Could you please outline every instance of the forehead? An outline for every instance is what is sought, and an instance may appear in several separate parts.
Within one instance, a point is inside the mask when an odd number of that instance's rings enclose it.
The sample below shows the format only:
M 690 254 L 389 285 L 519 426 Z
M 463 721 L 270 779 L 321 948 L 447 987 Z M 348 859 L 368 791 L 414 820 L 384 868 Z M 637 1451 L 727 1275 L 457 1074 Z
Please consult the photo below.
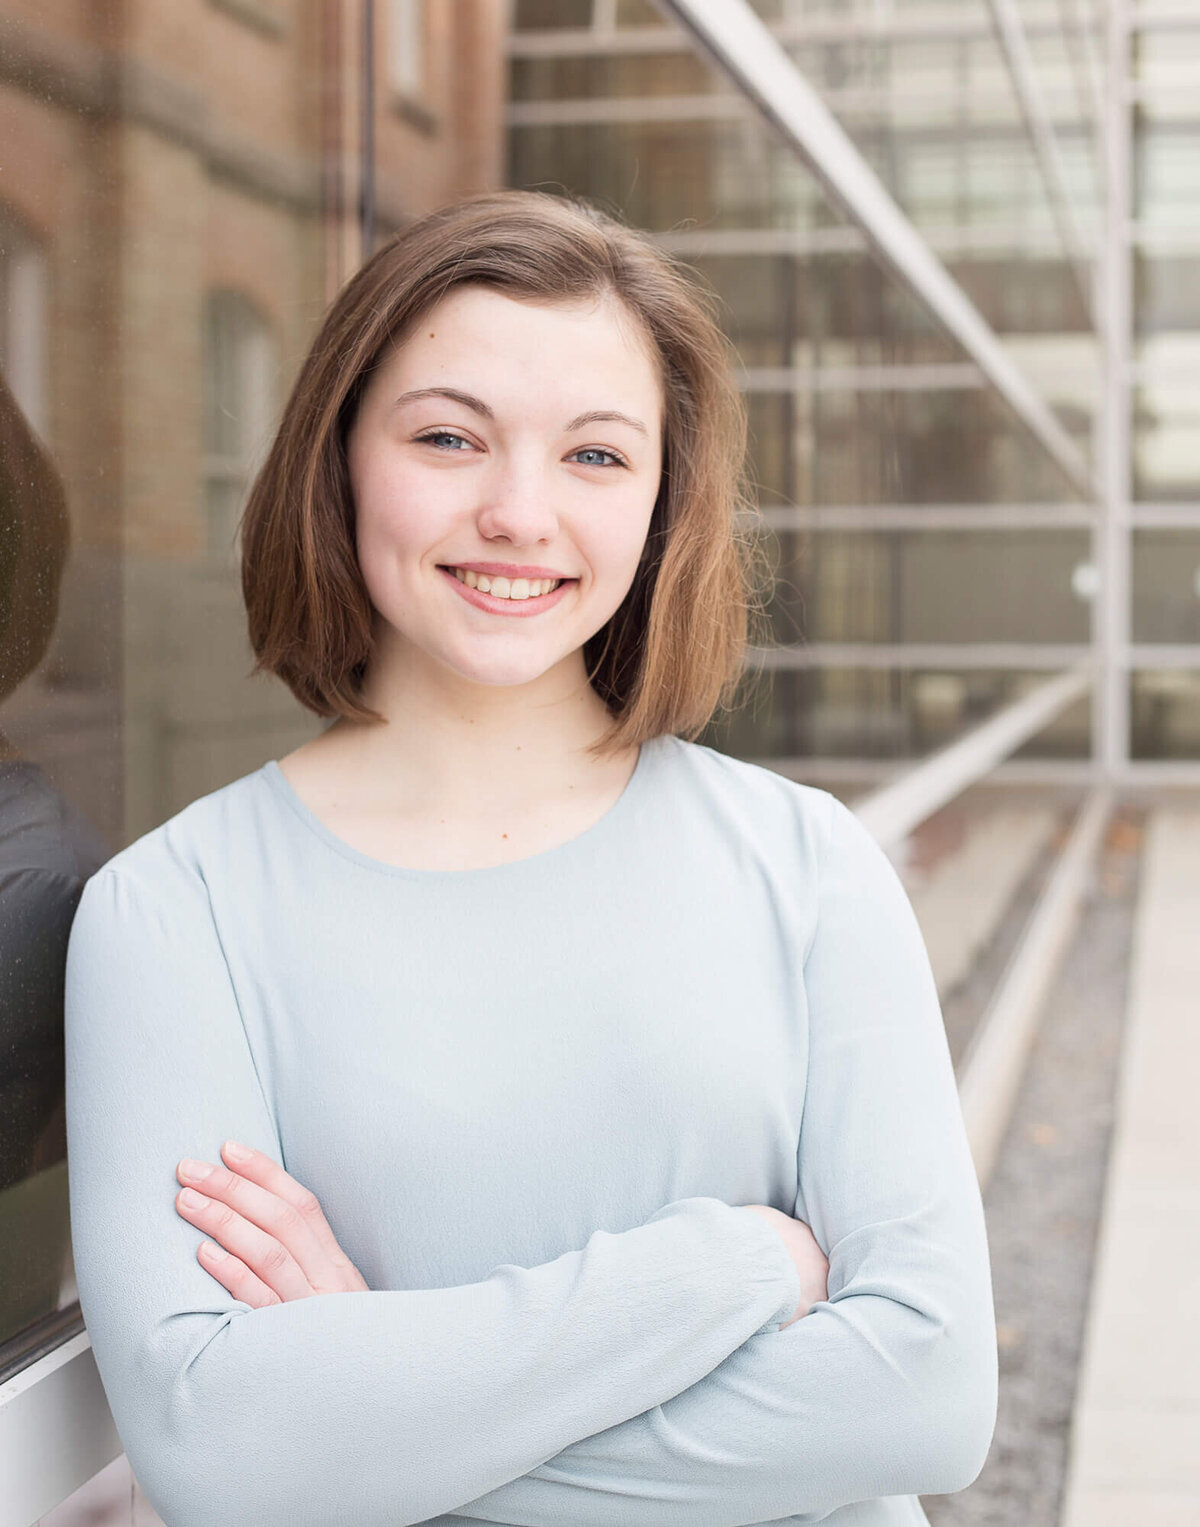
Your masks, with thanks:
M 517 393 L 542 383 L 553 386 L 559 408 L 564 397 L 594 392 L 598 386 L 618 388 L 624 396 L 660 401 L 659 360 L 653 343 L 637 316 L 611 293 L 559 302 L 515 298 L 480 284 L 463 284 L 411 323 L 383 366 L 390 379 L 414 386 L 443 382 L 467 386 L 471 380 Z

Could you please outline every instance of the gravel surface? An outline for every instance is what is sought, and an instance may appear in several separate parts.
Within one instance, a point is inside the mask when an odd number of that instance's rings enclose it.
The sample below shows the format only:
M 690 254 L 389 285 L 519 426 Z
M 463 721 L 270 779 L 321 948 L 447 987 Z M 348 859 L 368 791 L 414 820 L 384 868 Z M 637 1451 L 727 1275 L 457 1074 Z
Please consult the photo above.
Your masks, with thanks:
M 978 1480 L 957 1494 L 921 1498 L 932 1527 L 1057 1527 L 1068 1460 L 1070 1427 L 1111 1138 L 1142 832 L 1142 813 L 1131 807 L 1119 809 L 1110 823 L 1093 887 L 1035 1036 L 1020 1096 L 984 1196 L 996 1308 L 1000 1377 L 998 1418 L 991 1450 Z M 1047 854 L 1028 876 L 1008 916 L 968 981 L 943 1004 L 955 1063 L 1017 938 L 1051 860 Z

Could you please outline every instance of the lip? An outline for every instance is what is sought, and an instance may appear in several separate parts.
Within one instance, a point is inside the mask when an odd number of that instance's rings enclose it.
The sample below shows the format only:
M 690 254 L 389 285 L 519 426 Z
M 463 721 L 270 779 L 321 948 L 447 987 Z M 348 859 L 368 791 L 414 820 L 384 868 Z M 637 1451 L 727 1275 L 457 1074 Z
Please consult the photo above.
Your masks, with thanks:
M 547 594 L 524 600 L 499 599 L 476 588 L 471 588 L 446 567 L 437 568 L 463 599 L 485 612 L 515 617 L 531 617 L 549 610 L 561 600 L 575 585 L 577 580 L 563 580 L 558 587 Z M 547 574 L 539 576 L 554 576 Z

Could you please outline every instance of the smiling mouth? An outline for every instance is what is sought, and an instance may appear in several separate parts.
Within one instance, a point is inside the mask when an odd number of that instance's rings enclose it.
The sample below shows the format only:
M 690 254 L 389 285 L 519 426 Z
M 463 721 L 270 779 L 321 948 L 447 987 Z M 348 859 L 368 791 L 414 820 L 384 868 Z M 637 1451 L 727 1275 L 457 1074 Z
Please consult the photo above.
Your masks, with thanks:
M 564 586 L 574 584 L 579 580 L 571 578 L 548 579 L 536 578 L 510 578 L 500 575 L 479 574 L 450 565 L 438 564 L 439 568 L 467 587 L 505 603 L 531 604 L 548 597 Z

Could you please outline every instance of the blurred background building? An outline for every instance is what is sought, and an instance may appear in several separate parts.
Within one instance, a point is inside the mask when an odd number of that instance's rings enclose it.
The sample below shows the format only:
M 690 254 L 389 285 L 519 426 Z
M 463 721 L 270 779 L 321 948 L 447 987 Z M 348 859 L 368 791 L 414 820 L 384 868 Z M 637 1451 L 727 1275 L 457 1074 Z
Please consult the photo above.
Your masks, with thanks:
M 364 257 L 409 220 L 466 191 L 504 185 L 579 194 L 652 233 L 718 293 L 750 410 L 756 514 L 776 571 L 772 647 L 753 652 L 742 705 L 698 740 L 853 799 L 896 857 L 930 948 L 989 1206 L 1003 1369 L 998 1446 L 976 1487 L 926 1506 L 936 1522 L 1200 1522 L 1200 1476 L 1166 1463 L 1152 1488 L 1098 1484 L 1117 1429 L 1097 1383 L 1144 1383 L 1146 1404 L 1130 1422 L 1144 1458 L 1156 1415 L 1200 1421 L 1200 1389 L 1166 1392 L 1103 1343 L 1135 1273 L 1103 1260 L 1117 1233 L 1120 1119 L 1138 1116 L 1129 1037 L 1152 1007 L 1163 1087 L 1197 1055 L 1186 936 L 1161 947 L 1179 980 L 1147 996 L 1158 911 L 1196 894 L 1185 848 L 1200 779 L 1200 9 L 1189 0 L 393 0 L 0 0 L 0 367 L 6 387 L 0 505 L 0 956 L 38 959 L 0 987 L 0 1384 L 75 1383 L 87 1354 L 70 1272 L 61 1078 L 61 953 L 82 879 L 107 856 L 205 793 L 290 750 L 322 727 L 274 679 L 252 679 L 238 573 L 238 516 L 296 369 L 327 304 Z M 93 1406 L 0 1509 L 0 1522 L 155 1521 L 131 1483 Z M 1200 1240 L 1195 1171 L 1160 1208 Z

